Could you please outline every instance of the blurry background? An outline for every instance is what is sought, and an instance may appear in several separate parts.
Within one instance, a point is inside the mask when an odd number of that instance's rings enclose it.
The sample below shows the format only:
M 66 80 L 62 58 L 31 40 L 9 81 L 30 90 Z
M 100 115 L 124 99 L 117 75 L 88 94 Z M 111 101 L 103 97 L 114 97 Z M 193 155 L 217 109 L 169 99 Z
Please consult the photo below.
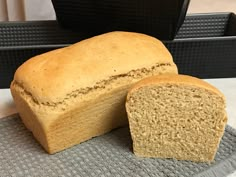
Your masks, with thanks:
M 56 19 L 54 10 L 52 5 L 51 0 L 0 0 L 0 21 L 12 21 L 33 20 L 52 20 Z M 236 14 L 236 0 L 191 0 L 189 8 L 188 13 L 194 13 L 215 12 L 235 12 Z

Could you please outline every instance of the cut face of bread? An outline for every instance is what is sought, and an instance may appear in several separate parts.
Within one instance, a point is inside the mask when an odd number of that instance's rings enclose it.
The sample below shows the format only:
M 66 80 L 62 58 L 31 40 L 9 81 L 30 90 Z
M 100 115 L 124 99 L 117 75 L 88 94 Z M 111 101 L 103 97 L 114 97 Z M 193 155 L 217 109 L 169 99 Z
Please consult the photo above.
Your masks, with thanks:
M 227 119 L 225 109 L 225 105 L 224 96 L 215 88 L 209 84 L 199 79 L 188 76 L 180 75 L 163 75 L 159 76 L 155 76 L 144 79 L 133 86 L 129 92 L 127 97 L 126 106 L 131 134 L 133 142 L 133 150 L 136 155 L 142 157 L 148 157 L 171 158 L 201 162 L 209 162 L 213 160 L 215 155 L 225 128 Z
M 54 153 L 80 143 L 94 137 L 105 133 L 113 129 L 128 124 L 125 109 L 125 101 L 128 90 L 134 83 L 146 77 L 166 73 L 177 73 L 177 68 L 172 59 L 171 55 L 162 43 L 156 39 L 142 34 L 125 32 L 112 32 L 85 40 L 71 46 L 46 53 L 32 58 L 19 67 L 16 72 L 11 87 L 11 91 L 18 111 L 24 123 L 27 127 L 46 150 L 50 153 Z

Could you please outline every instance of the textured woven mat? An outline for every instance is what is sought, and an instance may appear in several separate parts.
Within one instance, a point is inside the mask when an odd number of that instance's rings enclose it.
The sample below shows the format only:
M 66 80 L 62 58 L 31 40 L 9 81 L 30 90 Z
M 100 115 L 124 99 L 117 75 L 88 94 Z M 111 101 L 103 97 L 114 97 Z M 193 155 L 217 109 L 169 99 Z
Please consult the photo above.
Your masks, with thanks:
M 236 130 L 228 126 L 227 127 L 215 159 L 215 162 L 211 164 L 203 163 L 196 163 L 185 161 L 181 161 L 165 159 L 139 158 L 135 157 L 131 150 L 131 141 L 128 128 L 121 128 L 113 131 L 107 134 L 93 139 L 53 155 L 48 155 L 35 140 L 30 132 L 23 125 L 17 114 L 0 120 L 0 176 L 3 177 L 55 177 L 74 177 L 76 176 L 97 177 L 101 176 L 106 177 L 119 177 L 124 176 L 133 177 L 131 176 L 140 177 L 191 177 L 195 176 L 199 177 L 212 176 L 222 177 L 236 170 Z

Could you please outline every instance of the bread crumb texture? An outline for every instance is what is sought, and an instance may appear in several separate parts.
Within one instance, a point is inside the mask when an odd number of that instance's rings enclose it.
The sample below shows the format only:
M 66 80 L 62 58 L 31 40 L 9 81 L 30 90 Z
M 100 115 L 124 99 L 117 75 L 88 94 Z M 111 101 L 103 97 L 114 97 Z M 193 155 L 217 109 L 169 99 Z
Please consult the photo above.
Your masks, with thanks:
M 145 157 L 174 158 L 180 160 L 187 160 L 199 162 L 209 162 L 213 161 L 221 139 L 223 135 L 227 119 L 225 108 L 225 100 L 223 94 L 218 90 L 209 84 L 199 79 L 193 77 L 181 75 L 170 75 L 166 75 L 154 76 L 144 79 L 133 86 L 130 90 L 127 97 L 126 106 L 131 134 L 133 141 L 133 149 L 136 156 Z
M 11 85 L 11 91 L 17 108 L 24 123 L 29 130 L 31 130 L 36 138 L 45 149 L 50 153 L 54 153 L 80 143 L 94 137 L 105 133 L 113 129 L 127 124 L 127 120 L 125 108 L 125 102 L 128 89 L 136 82 L 146 77 L 156 75 L 167 73 L 177 74 L 178 72 L 170 54 L 163 44 L 159 40 L 143 34 L 126 32 L 111 32 L 85 40 L 65 48 L 55 50 L 32 58 L 19 67 L 16 72 Z

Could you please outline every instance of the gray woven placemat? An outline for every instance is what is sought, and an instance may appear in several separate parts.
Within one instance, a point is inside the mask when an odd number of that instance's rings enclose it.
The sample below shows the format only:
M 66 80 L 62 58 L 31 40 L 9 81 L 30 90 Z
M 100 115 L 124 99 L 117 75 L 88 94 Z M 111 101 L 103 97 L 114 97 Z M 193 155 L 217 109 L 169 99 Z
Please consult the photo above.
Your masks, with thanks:
M 30 132 L 23 125 L 17 114 L 0 120 L 0 177 L 73 177 L 77 176 L 92 177 L 97 177 L 101 176 L 106 177 L 119 177 L 123 176 L 134 177 L 195 177 L 222 177 L 236 170 L 236 130 L 228 126 L 227 127 L 215 159 L 215 162 L 211 164 L 203 163 L 196 163 L 185 161 L 180 161 L 167 159 L 139 158 L 135 157 L 131 150 L 131 140 L 128 128 L 121 128 L 113 131 L 107 134 L 93 139 L 53 155 L 48 155 L 35 140 Z

